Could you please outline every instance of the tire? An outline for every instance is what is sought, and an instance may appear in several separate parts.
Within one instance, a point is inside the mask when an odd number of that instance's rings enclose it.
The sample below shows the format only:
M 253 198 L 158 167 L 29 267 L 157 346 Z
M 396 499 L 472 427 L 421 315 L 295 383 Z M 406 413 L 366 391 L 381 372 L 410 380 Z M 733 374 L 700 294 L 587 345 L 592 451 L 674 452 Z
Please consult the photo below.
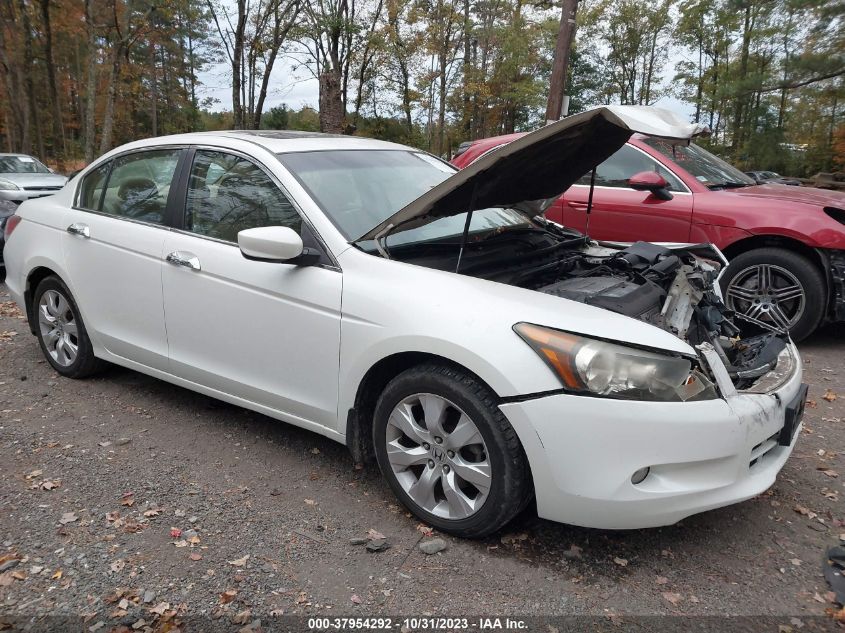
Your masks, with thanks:
M 31 313 L 41 349 L 46 359 L 59 374 L 71 378 L 83 378 L 91 375 L 102 369 L 105 363 L 94 356 L 93 348 L 74 298 L 65 284 L 56 276 L 51 275 L 41 281 L 33 294 Z
M 800 341 L 810 335 L 820 324 L 825 314 L 828 298 L 825 280 L 819 268 L 803 255 L 782 248 L 760 248 L 743 253 L 732 259 L 722 278 L 721 283 L 726 305 L 733 310 L 771 324 L 787 327 L 793 340 Z M 763 285 L 762 293 L 760 289 L 761 278 Z M 768 273 L 760 272 L 768 269 Z
M 478 378 L 456 368 L 437 364 L 426 364 L 404 371 L 391 381 L 379 397 L 374 413 L 373 440 L 379 468 L 400 501 L 420 519 L 442 531 L 463 537 L 479 538 L 495 532 L 511 520 L 530 500 L 533 494 L 528 463 L 516 433 L 498 407 L 495 395 Z

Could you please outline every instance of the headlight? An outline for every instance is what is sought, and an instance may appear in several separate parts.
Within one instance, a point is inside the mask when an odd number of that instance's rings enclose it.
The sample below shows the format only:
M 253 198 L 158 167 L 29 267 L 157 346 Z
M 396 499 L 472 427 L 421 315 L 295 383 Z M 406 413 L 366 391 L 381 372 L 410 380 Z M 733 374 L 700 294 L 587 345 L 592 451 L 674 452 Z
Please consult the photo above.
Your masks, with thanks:
M 559 378 L 566 389 L 571 392 L 637 400 L 678 401 L 712 399 L 718 397 L 713 383 L 686 358 L 676 357 L 597 340 L 526 323 L 514 325 L 515 332 L 537 353 Z
M 9 180 L 0 178 L 0 190 L 18 190 L 21 188 L 16 184 Z

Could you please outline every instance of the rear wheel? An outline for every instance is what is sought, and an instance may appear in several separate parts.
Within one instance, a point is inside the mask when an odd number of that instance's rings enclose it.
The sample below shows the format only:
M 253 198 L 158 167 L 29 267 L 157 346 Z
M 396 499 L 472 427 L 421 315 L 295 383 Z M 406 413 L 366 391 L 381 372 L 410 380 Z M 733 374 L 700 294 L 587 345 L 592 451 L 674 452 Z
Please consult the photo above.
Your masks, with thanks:
M 443 531 L 465 537 L 481 537 L 498 530 L 514 516 L 531 496 L 530 476 L 526 458 L 515 432 L 497 406 L 494 394 L 474 376 L 454 368 L 440 365 L 424 365 L 403 372 L 388 384 L 377 403 L 373 429 L 375 450 L 380 469 L 395 493 L 405 506 L 425 522 Z
M 103 366 L 103 362 L 95 357 L 92 346 L 77 306 L 70 292 L 63 282 L 57 276 L 48 276 L 39 283 L 33 295 L 31 310 L 36 322 L 37 336 L 43 353 L 48 361 L 58 373 L 71 378 L 81 378 L 93 374 Z
M 824 316 L 827 298 L 825 281 L 819 269 L 807 258 L 795 252 L 778 248 L 761 248 L 742 253 L 732 260 L 722 278 L 722 286 L 726 305 L 732 310 L 772 326 L 788 330 L 795 341 L 803 340 L 816 329 Z

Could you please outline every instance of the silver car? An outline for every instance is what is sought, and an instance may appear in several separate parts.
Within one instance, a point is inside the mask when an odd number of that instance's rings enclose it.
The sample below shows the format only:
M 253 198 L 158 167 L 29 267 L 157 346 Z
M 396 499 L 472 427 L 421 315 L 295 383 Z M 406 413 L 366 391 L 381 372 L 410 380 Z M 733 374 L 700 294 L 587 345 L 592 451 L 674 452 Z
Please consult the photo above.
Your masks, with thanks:
M 49 168 L 32 156 L 22 154 L 0 153 L 0 200 L 7 200 L 17 203 L 30 199 L 51 195 L 62 188 L 67 181 L 66 177 L 52 172 Z

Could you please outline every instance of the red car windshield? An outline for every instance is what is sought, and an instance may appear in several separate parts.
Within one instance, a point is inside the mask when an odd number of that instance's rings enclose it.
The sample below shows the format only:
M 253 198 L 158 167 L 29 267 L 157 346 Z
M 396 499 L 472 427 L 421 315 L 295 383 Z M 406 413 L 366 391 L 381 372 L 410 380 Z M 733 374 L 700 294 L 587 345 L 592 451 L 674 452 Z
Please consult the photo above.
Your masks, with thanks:
M 646 138 L 644 142 L 675 162 L 703 184 L 711 188 L 724 188 L 743 187 L 756 184 L 754 180 L 729 164 L 701 147 L 691 143 L 690 145 L 673 144 L 666 140 Z

